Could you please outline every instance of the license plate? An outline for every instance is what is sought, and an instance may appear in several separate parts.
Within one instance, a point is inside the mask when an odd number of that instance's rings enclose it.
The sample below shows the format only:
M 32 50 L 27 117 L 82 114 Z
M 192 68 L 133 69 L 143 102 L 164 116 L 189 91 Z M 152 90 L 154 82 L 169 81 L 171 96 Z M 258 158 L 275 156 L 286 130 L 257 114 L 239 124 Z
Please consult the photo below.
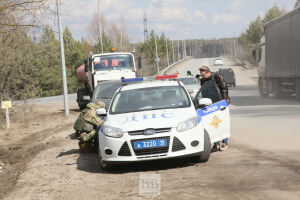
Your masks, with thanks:
M 162 147 L 166 147 L 167 145 L 167 139 L 158 139 L 156 140 L 152 140 L 142 141 L 134 142 L 134 149 L 144 149 L 149 148 Z

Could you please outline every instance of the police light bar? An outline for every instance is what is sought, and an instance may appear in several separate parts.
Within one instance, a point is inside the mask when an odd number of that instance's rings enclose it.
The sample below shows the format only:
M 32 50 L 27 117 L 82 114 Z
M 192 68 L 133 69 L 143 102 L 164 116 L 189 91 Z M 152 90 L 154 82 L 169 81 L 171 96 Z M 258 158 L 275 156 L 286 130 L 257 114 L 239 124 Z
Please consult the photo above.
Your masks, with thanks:
M 139 78 L 134 78 L 122 79 L 122 83 L 131 82 L 136 82 L 143 81 L 143 77 L 137 77 Z
M 178 75 L 176 74 L 172 74 L 174 75 L 166 75 L 160 76 L 156 76 L 156 80 L 170 79 L 173 79 L 178 77 Z

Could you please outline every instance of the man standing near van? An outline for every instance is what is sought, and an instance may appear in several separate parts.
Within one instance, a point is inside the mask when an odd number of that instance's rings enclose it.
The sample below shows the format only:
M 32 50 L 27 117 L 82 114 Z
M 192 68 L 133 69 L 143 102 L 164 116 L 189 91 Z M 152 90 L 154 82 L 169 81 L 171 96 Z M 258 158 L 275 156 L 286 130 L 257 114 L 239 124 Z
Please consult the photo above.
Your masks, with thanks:
M 221 74 L 212 72 L 210 70 L 207 66 L 202 66 L 199 70 L 202 77 L 200 80 L 201 87 L 206 81 L 213 79 L 214 80 L 216 84 L 219 89 L 222 99 L 226 100 L 229 105 L 230 103 L 230 99 L 228 93 L 228 88 Z

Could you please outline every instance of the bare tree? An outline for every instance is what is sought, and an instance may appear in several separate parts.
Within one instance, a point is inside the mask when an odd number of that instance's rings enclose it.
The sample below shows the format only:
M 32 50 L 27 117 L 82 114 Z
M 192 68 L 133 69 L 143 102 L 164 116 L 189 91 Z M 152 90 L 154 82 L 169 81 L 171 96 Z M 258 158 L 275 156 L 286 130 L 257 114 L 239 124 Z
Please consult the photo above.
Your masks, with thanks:
M 121 18 L 120 24 L 119 26 L 117 25 L 113 22 L 106 19 L 104 15 L 101 15 L 100 18 L 102 31 L 104 32 L 112 43 L 114 43 L 114 47 L 119 51 L 124 50 L 128 50 L 130 45 L 130 43 L 127 30 L 124 22 Z M 95 14 L 92 19 L 88 27 L 88 41 L 92 44 L 98 43 L 100 34 L 99 31 L 99 22 L 98 16 L 99 15 Z

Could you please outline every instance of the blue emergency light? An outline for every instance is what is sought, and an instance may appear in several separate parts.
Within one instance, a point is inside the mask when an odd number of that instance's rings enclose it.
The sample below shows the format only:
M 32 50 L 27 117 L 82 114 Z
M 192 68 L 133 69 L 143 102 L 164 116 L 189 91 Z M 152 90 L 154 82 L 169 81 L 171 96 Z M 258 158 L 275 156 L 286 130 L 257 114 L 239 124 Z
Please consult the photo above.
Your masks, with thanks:
M 139 77 L 137 78 L 132 78 L 126 79 L 122 79 L 122 83 L 132 82 L 136 82 L 143 81 L 143 77 Z

